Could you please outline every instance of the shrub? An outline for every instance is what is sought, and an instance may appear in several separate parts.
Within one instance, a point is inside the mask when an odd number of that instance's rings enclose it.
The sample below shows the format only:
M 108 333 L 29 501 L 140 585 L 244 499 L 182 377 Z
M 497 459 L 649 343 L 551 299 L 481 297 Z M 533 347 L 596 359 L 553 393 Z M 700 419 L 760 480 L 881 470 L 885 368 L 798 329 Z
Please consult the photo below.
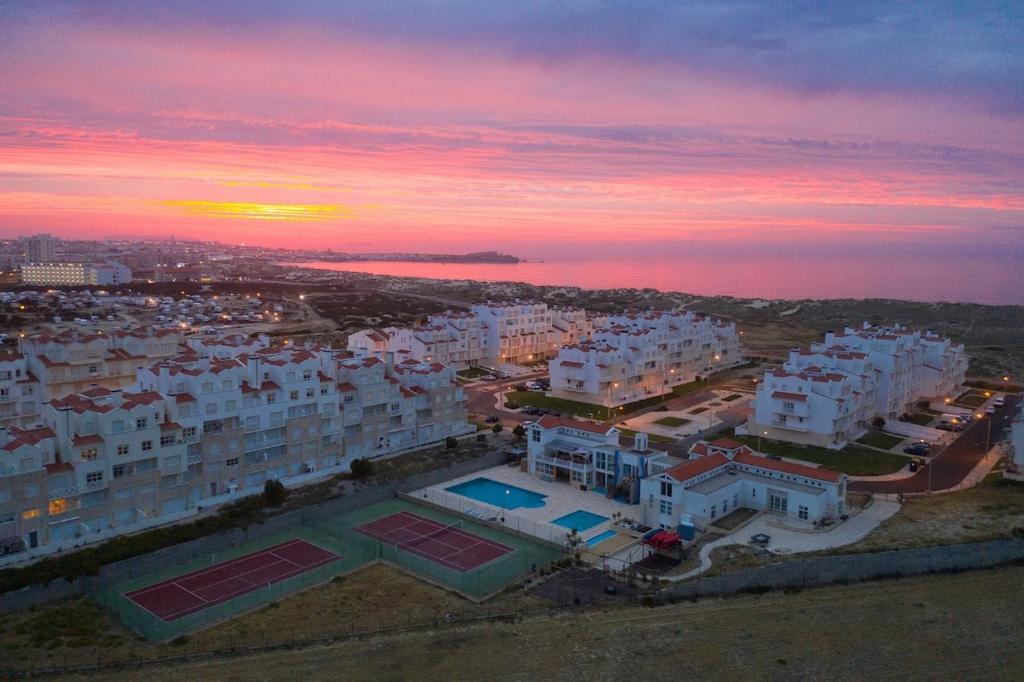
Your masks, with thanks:
M 351 463 L 350 467 L 353 477 L 358 480 L 362 480 L 367 478 L 373 474 L 373 464 L 369 460 L 362 458 L 356 458 Z
M 454 437 L 447 437 L 445 443 L 447 449 L 451 450 L 457 448 L 458 444 L 458 440 Z
M 872 421 L 872 426 L 876 429 L 881 429 L 885 426 L 886 422 L 885 418 L 880 416 L 876 416 Z
M 482 433 L 478 433 L 476 437 L 476 441 L 479 443 L 485 443 L 486 441 L 486 435 Z
M 496 434 L 500 433 L 503 429 L 502 423 L 498 422 L 500 423 L 495 423 L 491 428 L 492 432 Z
M 277 507 L 284 503 L 288 496 L 288 491 L 282 482 L 276 479 L 270 479 L 265 482 L 263 495 L 265 506 Z
M 512 431 L 513 435 L 515 436 L 517 440 L 521 440 L 526 434 L 526 430 L 522 424 L 517 424 Z

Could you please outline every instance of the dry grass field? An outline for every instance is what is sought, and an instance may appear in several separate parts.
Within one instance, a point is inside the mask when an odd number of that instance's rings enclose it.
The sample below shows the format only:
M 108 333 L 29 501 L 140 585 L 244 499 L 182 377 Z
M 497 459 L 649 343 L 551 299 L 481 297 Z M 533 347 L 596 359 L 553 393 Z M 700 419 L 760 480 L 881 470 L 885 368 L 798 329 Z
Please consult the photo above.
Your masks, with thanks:
M 860 680 L 898 677 L 903 680 L 963 679 L 1014 680 L 1024 675 L 1024 657 L 1019 656 L 1019 615 L 1024 607 L 1024 566 L 951 575 L 939 575 L 811 590 L 685 603 L 655 608 L 634 607 L 536 617 L 510 623 L 468 625 L 349 641 L 306 649 L 104 673 L 104 680 L 136 680 L 144 677 L 151 682 L 204 679 L 239 680 L 485 680 L 755 679 L 759 680 L 820 679 Z

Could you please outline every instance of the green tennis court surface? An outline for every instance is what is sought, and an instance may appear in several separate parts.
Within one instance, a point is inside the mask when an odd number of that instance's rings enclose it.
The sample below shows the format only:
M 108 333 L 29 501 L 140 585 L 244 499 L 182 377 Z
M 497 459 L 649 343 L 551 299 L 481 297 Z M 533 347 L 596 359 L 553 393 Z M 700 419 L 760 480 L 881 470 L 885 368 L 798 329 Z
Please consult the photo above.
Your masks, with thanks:
M 203 557 L 109 585 L 93 595 L 98 602 L 119 616 L 126 625 L 151 640 L 162 641 L 238 616 L 377 561 L 388 562 L 426 580 L 476 600 L 481 600 L 561 556 L 559 550 L 484 526 L 438 510 L 394 498 L 341 515 L 314 518 L 292 528 Z

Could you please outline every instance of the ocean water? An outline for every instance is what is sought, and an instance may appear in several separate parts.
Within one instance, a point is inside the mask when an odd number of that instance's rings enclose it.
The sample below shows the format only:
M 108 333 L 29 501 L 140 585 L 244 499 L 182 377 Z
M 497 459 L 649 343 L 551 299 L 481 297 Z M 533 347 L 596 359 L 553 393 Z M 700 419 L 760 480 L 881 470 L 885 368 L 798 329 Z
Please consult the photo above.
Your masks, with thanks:
M 298 266 L 387 275 L 459 280 L 516 281 L 539 285 L 575 286 L 587 289 L 648 288 L 704 295 L 723 295 L 744 298 L 794 299 L 885 298 L 932 302 L 939 301 L 1024 305 L 1024 258 L 995 254 L 983 257 L 954 254 L 917 256 L 905 253 L 859 255 L 751 254 L 722 257 L 677 255 L 602 257 L 573 259 L 555 258 L 511 264 L 453 264 L 381 261 L 292 263 Z

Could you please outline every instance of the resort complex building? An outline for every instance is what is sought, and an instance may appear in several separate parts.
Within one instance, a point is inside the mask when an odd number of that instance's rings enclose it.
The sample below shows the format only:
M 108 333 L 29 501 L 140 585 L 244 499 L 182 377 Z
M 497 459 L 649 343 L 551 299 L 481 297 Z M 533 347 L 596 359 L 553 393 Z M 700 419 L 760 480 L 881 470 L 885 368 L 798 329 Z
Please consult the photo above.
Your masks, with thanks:
M 633 448 L 620 445 L 620 430 L 607 425 L 561 417 L 546 416 L 531 425 L 528 431 L 527 464 L 529 473 L 543 480 L 559 482 L 584 490 L 593 490 L 639 508 L 623 507 L 626 514 L 634 513 L 648 526 L 674 530 L 685 524 L 701 531 L 739 508 L 762 511 L 814 525 L 830 520 L 837 521 L 845 514 L 846 475 L 794 462 L 765 457 L 729 438 L 692 445 L 686 461 L 649 448 L 645 433 L 638 434 Z
M 676 386 L 741 363 L 742 356 L 735 324 L 691 312 L 654 312 L 611 316 L 585 340 L 562 346 L 557 357 L 549 363 L 552 396 L 612 407 L 668 393 Z
M 76 390 L 44 400 L 35 417 L 23 414 L 0 432 L 0 537 L 29 549 L 66 547 L 83 539 L 106 537 L 177 519 L 246 494 L 259 493 L 268 479 L 297 483 L 331 472 L 346 470 L 352 460 L 411 449 L 475 431 L 466 418 L 465 397 L 450 367 L 410 359 L 392 365 L 372 356 L 359 357 L 323 347 L 272 346 L 259 339 L 251 345 L 238 338 L 175 345 L 176 354 L 164 356 L 161 344 L 181 337 L 129 333 L 115 342 L 108 337 L 68 340 L 67 345 L 37 338 L 24 344 L 32 351 L 82 353 L 53 359 L 77 367 L 95 363 L 94 382 L 83 388 L 86 378 L 51 382 L 47 388 L 71 384 Z M 115 350 L 123 350 L 136 378 L 129 386 L 122 386 L 124 369 L 102 370 Z M 10 353 L 0 364 L 11 368 L 14 385 L 29 371 L 24 359 Z M 151 353 L 133 344 L 155 344 Z
M 429 316 L 425 324 L 410 328 L 389 327 L 360 330 L 348 336 L 347 348 L 354 353 L 371 354 L 383 360 L 390 354 L 396 360 L 412 359 L 425 362 L 439 362 L 460 369 L 476 366 L 496 367 L 506 364 L 532 364 L 555 356 L 561 344 L 574 343 L 590 333 L 591 323 L 582 309 L 556 308 L 543 303 L 515 302 L 511 303 L 490 303 L 474 305 L 469 312 L 449 312 Z
M 647 434 L 637 433 L 633 448 L 620 447 L 620 431 L 613 426 L 563 417 L 545 416 L 530 425 L 527 452 L 529 472 L 544 480 L 561 481 L 584 490 L 592 489 L 604 493 L 609 497 L 620 497 L 636 505 L 640 495 L 640 480 L 660 462 L 667 461 L 666 452 L 648 449 Z
M 746 446 L 730 439 L 723 438 L 709 443 L 703 441 L 690 447 L 691 460 L 655 472 L 643 478 L 641 484 L 641 501 L 646 525 L 674 530 L 681 525 L 690 525 L 702 530 L 740 508 L 763 511 L 815 525 L 829 521 L 838 521 L 845 513 L 846 475 L 829 470 L 762 456 Z
M 953 345 L 949 340 L 900 327 L 880 328 L 865 324 L 860 330 L 848 328 L 839 334 L 828 332 L 823 343 L 814 343 L 807 349 L 793 350 L 781 368 L 767 372 L 757 389 L 753 412 L 747 424 L 748 433 L 762 435 L 769 438 L 838 449 L 863 435 L 875 417 L 895 419 L 913 410 L 919 400 L 931 401 L 953 396 L 963 383 L 967 362 L 962 345 Z
M 44 262 L 31 262 L 21 265 L 21 279 L 23 284 L 45 286 L 106 286 L 124 284 L 132 280 L 131 270 L 120 263 Z

